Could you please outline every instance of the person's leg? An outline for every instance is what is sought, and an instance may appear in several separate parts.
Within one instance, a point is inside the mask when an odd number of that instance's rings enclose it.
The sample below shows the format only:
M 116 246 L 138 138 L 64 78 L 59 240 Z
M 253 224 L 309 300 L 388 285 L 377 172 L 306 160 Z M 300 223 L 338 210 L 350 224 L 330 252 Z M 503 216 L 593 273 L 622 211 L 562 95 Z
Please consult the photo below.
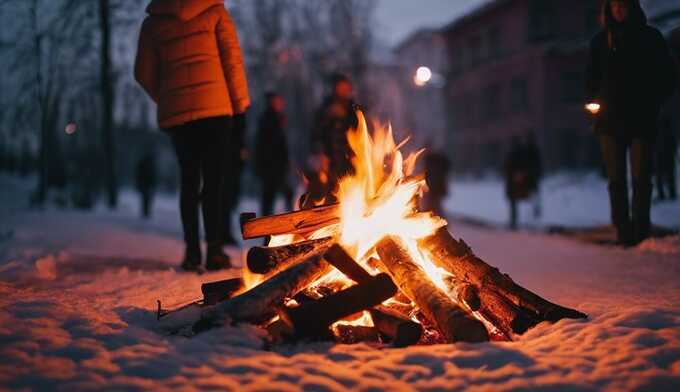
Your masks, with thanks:
M 183 228 L 186 251 L 183 266 L 189 268 L 200 265 L 201 259 L 201 253 L 199 235 L 199 217 L 198 212 L 200 200 L 200 188 L 201 178 L 200 174 L 201 154 L 196 137 L 188 125 L 172 129 L 170 133 L 174 149 L 176 153 L 180 169 L 180 214 Z
M 510 210 L 510 229 L 512 230 L 516 230 L 517 228 L 517 200 L 513 198 L 509 198 Z
M 237 242 L 232 232 L 232 225 L 231 227 L 233 212 L 238 206 L 240 195 L 242 167 L 242 162 L 240 158 L 240 147 L 233 142 L 233 138 L 229 138 L 229 141 L 225 147 L 223 182 L 223 217 L 224 225 L 222 229 L 222 239 L 225 244 L 235 245 Z
M 634 240 L 641 241 L 649 237 L 651 224 L 650 217 L 652 186 L 653 144 L 650 141 L 642 139 L 634 139 L 631 144 L 630 152 L 631 168 L 633 187 L 632 217 Z
M 261 206 L 261 212 L 262 216 L 267 216 L 273 214 L 274 203 L 276 195 L 276 184 L 272 183 L 276 180 L 275 179 L 269 178 L 263 178 L 262 183 Z
M 668 185 L 670 198 L 672 200 L 677 200 L 677 190 L 676 175 L 677 169 L 675 156 L 672 156 L 669 164 L 667 178 L 666 180 Z
M 224 199 L 225 153 L 230 136 L 231 117 L 218 117 L 201 120 L 200 132 L 205 136 L 202 150 L 204 155 L 201 170 L 203 177 L 202 208 L 207 247 L 206 269 L 215 269 L 226 268 L 230 266 L 228 256 L 224 254 L 221 248 L 223 243 L 224 209 Z
M 617 233 L 618 241 L 622 243 L 630 243 L 632 239 L 631 234 L 627 181 L 626 152 L 627 148 L 626 143 L 614 137 L 607 135 L 602 135 L 600 138 L 601 151 L 608 180 L 608 188 L 609 192 L 612 224 L 616 227 Z

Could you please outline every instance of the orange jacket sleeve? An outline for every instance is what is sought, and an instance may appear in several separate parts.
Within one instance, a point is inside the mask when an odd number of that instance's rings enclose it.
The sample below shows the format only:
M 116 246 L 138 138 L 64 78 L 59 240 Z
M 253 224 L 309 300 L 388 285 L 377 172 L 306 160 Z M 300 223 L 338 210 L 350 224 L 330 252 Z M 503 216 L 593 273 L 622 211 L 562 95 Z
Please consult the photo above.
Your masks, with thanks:
M 226 9 L 222 8 L 220 12 L 220 19 L 216 29 L 217 39 L 223 71 L 235 115 L 236 114 L 244 113 L 250 105 L 250 101 L 244 63 L 236 29 L 232 19 Z
M 149 31 L 148 21 L 144 21 L 140 33 L 135 63 L 135 78 L 153 100 L 154 102 L 158 103 L 159 91 L 159 84 L 160 62 L 158 54 L 153 45 L 152 38 Z

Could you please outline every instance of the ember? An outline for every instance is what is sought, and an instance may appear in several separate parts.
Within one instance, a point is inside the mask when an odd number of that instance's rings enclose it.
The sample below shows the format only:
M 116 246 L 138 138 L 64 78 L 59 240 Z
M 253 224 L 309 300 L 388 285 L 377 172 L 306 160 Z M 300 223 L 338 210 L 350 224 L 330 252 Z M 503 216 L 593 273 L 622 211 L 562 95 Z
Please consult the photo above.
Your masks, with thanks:
M 424 178 L 413 174 L 419 151 L 404 158 L 390 128 L 378 128 L 370 135 L 363 115 L 358 111 L 359 127 L 348 132 L 348 141 L 355 154 L 353 161 L 355 173 L 340 180 L 335 203 L 274 216 L 255 218 L 251 215 L 243 215 L 242 230 L 244 238 L 272 236 L 267 247 L 253 247 L 248 253 L 242 286 L 230 287 L 232 295 L 238 288 L 240 294 L 225 300 L 229 295 L 211 294 L 210 303 L 220 298 L 223 302 L 207 307 L 200 325 L 226 319 L 236 322 L 251 322 L 267 327 L 275 341 L 310 338 L 315 339 L 333 337 L 340 342 L 382 339 L 398 346 L 422 343 L 478 342 L 492 340 L 510 340 L 542 321 L 556 321 L 563 318 L 586 318 L 583 313 L 554 304 L 514 283 L 511 278 L 479 259 L 463 241 L 456 241 L 449 233 L 446 220 L 429 212 L 417 211 L 416 200 L 426 189 Z

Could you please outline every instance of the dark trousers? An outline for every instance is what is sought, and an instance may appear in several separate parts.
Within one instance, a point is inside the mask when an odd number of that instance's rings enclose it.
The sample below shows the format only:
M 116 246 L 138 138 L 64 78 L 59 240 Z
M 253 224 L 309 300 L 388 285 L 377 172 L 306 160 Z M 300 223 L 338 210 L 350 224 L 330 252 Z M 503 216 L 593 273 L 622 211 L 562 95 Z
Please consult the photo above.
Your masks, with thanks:
M 220 243 L 222 234 L 223 208 L 225 153 L 230 138 L 232 125 L 231 118 L 226 116 L 198 120 L 169 129 L 175 151 L 179 162 L 181 183 L 180 192 L 180 207 L 181 217 L 187 251 L 200 253 L 199 220 L 199 204 L 202 208 L 203 220 L 206 240 L 209 246 L 216 246 Z
M 270 178 L 264 178 L 262 182 L 261 207 L 261 214 L 264 216 L 271 215 L 273 212 L 276 196 L 280 193 L 283 197 L 288 211 L 292 211 L 293 209 L 292 203 L 293 199 L 293 191 L 286 181 L 286 174 L 282 174 L 282 175 Z
M 676 175 L 675 160 L 674 156 L 670 162 L 662 162 L 657 169 L 656 176 L 657 191 L 659 199 L 663 200 L 667 197 L 666 191 L 668 192 L 668 196 L 673 200 L 677 199 Z
M 637 138 L 630 140 L 626 140 L 603 134 L 600 138 L 601 151 L 608 179 L 612 223 L 616 226 L 620 242 L 641 241 L 649 236 L 650 228 L 650 217 L 652 186 L 653 146 L 651 141 Z M 632 209 L 630 207 L 628 192 L 628 184 L 627 155 L 630 156 L 631 177 L 633 184 Z

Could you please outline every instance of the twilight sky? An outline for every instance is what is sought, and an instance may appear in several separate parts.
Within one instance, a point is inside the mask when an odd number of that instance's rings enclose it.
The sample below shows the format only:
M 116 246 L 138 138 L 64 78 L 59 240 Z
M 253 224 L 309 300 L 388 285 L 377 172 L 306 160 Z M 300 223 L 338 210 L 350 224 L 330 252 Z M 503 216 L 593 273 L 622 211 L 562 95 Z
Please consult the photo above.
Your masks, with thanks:
M 423 27 L 439 27 L 451 21 L 457 16 L 475 6 L 489 0 L 378 0 L 376 11 L 376 25 L 377 38 L 386 44 L 391 46 L 398 43 L 412 32 Z

